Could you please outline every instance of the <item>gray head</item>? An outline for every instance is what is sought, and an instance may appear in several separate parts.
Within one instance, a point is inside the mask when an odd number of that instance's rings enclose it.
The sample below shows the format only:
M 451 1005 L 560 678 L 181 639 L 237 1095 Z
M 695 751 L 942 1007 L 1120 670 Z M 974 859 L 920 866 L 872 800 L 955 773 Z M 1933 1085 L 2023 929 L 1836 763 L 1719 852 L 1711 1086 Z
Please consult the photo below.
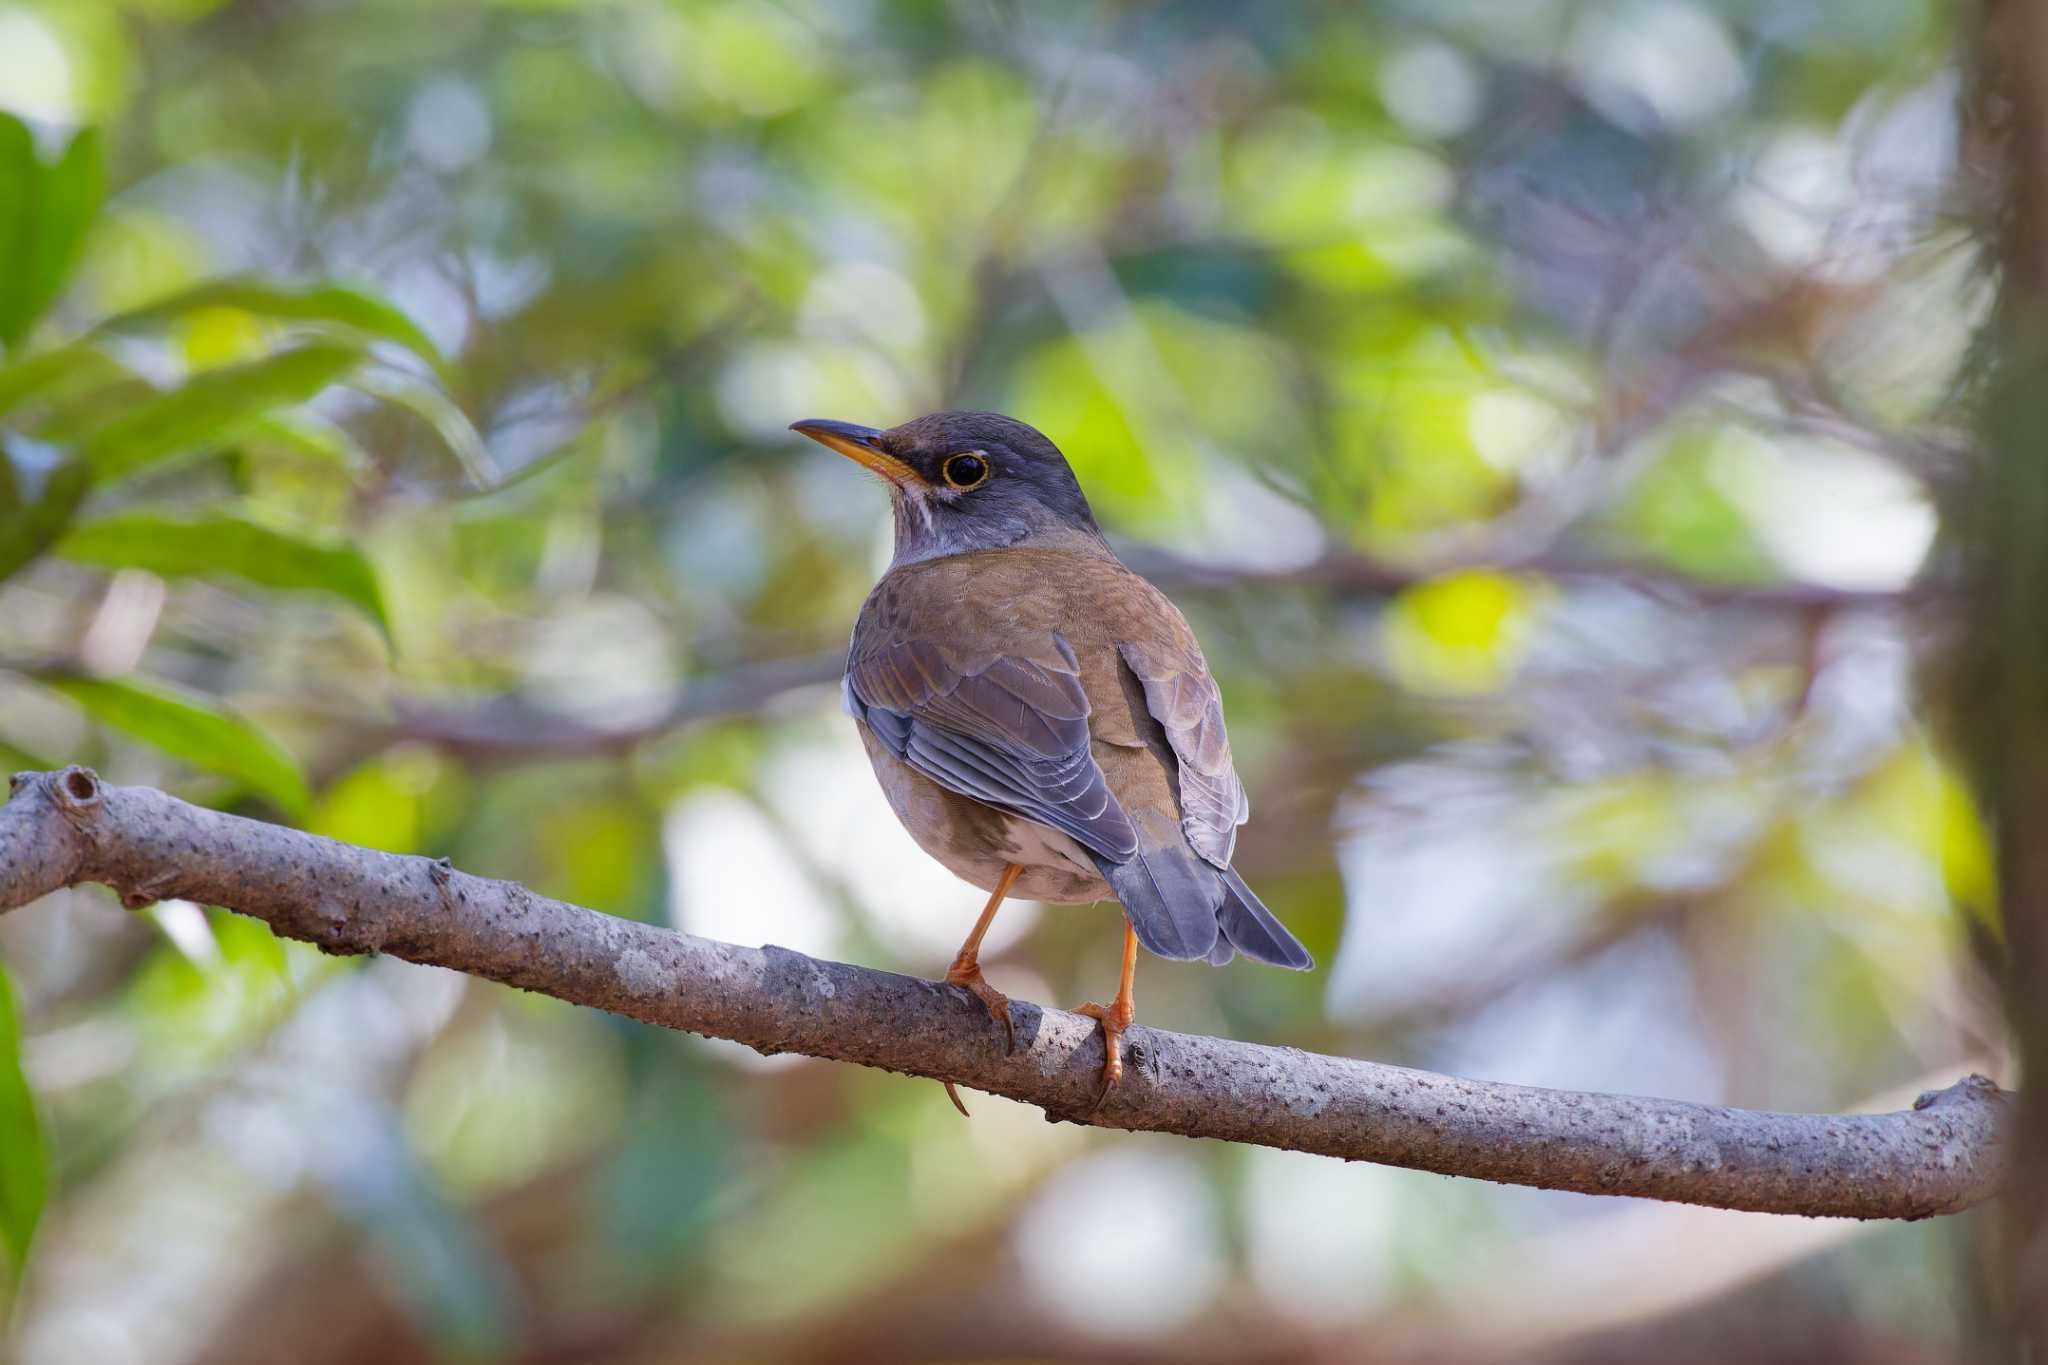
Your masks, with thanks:
M 1022 422 L 991 412 L 955 411 L 930 414 L 885 431 L 826 419 L 792 423 L 793 429 L 879 473 L 890 487 L 895 516 L 895 564 L 904 564 L 946 555 L 1033 542 L 1052 542 L 1107 552 L 1086 499 L 1061 452 L 1045 436 Z

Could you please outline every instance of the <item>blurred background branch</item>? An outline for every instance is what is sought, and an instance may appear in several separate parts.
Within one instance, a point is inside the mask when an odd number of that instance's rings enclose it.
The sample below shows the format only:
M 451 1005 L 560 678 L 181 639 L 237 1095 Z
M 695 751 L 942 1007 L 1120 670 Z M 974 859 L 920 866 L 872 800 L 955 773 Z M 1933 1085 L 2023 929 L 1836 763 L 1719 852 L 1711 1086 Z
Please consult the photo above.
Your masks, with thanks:
M 358 713 L 338 712 L 332 719 L 348 723 L 355 742 L 329 756 L 329 771 L 343 771 L 389 745 L 413 741 L 433 746 L 466 763 L 616 754 L 699 721 L 744 714 L 773 706 L 790 691 L 838 684 L 844 653 L 834 652 L 747 664 L 684 682 L 667 711 L 615 727 L 592 724 L 496 696 L 468 708 L 395 699 L 392 719 L 381 724 Z M 1651 567 L 1531 559 L 1511 566 L 1482 563 L 1406 569 L 1352 555 L 1327 554 L 1301 567 L 1269 570 L 1205 563 L 1148 545 L 1125 548 L 1126 561 L 1167 589 L 1183 593 L 1232 593 L 1291 587 L 1326 590 L 1341 598 L 1385 599 L 1449 573 L 1506 567 L 1552 581 L 1604 582 L 1678 605 L 1688 603 L 1816 614 L 1862 609 L 1906 608 L 1942 601 L 1948 594 L 1932 583 L 1871 592 L 1811 585 L 1732 585 L 1703 582 Z M 0 668 L 30 676 L 62 670 L 59 664 L 0 660 Z

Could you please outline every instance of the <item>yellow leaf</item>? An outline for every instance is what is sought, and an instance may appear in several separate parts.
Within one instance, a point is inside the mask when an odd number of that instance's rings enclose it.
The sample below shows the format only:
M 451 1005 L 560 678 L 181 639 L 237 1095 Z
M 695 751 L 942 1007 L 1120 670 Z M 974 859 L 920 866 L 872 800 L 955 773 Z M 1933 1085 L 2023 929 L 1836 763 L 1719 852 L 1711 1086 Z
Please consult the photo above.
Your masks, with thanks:
M 1523 658 L 1538 593 L 1514 577 L 1488 570 L 1461 571 L 1419 584 L 1403 592 L 1388 611 L 1383 624 L 1383 642 L 1394 673 L 1404 686 L 1422 693 L 1468 695 L 1496 690 L 1509 680 Z
M 184 354 L 193 369 L 203 369 L 252 359 L 265 350 L 264 330 L 253 314 L 239 308 L 214 306 L 197 309 L 184 320 L 182 341 Z
M 1952 901 L 1981 922 L 1994 936 L 2002 938 L 1994 855 L 1991 841 L 1971 791 L 1955 773 L 1944 766 L 1938 807 L 1939 859 L 1945 884 Z

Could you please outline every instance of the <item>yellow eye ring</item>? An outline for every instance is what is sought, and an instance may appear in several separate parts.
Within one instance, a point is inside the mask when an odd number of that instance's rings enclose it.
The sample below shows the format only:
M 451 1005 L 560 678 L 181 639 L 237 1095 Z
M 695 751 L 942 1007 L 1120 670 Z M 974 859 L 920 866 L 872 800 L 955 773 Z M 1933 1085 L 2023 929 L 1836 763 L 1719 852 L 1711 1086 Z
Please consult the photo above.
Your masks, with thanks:
M 955 454 L 945 460 L 941 469 L 942 476 L 950 487 L 963 491 L 977 487 L 986 482 L 992 473 L 992 467 L 982 451 L 969 451 Z

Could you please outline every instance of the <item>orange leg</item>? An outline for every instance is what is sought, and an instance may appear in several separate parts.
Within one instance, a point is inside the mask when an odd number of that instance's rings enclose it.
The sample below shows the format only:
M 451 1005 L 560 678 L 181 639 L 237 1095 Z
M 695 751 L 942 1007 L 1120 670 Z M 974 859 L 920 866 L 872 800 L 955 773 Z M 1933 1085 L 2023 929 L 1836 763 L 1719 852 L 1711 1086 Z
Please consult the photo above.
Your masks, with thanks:
M 982 1002 L 992 1017 L 1003 1025 L 1006 1035 L 1006 1050 L 1015 1051 L 1015 1032 L 1007 997 L 986 982 L 977 961 L 980 945 L 1000 906 L 1023 869 L 1021 865 L 1013 864 L 1006 867 L 976 923 L 945 974 L 945 982 L 965 988 Z M 952 1083 L 945 1082 L 947 1095 L 964 1116 L 967 1112 Z
M 1103 1073 L 1103 1086 L 1089 1112 L 1100 1107 L 1112 1088 L 1122 1079 L 1123 1070 L 1120 1038 L 1135 1018 L 1133 993 L 1138 940 L 1126 914 L 1120 983 L 1117 995 L 1109 1006 L 1089 1002 L 1076 1007 L 1074 1012 L 1097 1019 L 1102 1024 L 1106 1057 Z

